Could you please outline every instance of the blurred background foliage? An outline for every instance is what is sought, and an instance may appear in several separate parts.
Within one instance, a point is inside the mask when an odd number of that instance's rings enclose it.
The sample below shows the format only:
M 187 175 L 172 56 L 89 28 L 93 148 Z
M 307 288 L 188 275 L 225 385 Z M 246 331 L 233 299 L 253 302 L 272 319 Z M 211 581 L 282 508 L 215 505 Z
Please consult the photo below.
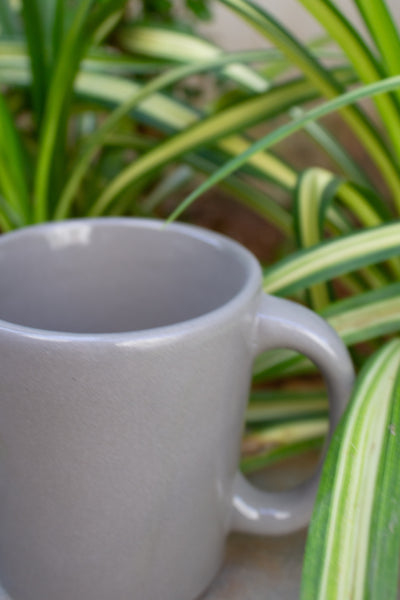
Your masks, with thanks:
M 142 18 L 169 23 L 176 22 L 177 20 L 177 10 L 182 12 L 182 9 L 186 9 L 187 13 L 191 14 L 198 19 L 205 20 L 211 19 L 211 10 L 209 0 L 186 0 L 183 2 L 178 3 L 171 0 L 143 0 L 141 8 L 141 14 Z
M 362 506 L 379 507 L 364 514 L 359 524 L 363 534 L 352 534 L 346 548 L 339 547 L 342 557 L 361 556 L 365 567 L 380 552 L 382 569 L 375 570 L 372 587 L 381 591 L 386 580 L 392 587 L 379 597 L 390 598 L 396 592 L 399 533 L 395 527 L 380 545 L 375 516 L 387 523 L 400 521 L 392 490 L 400 489 L 393 438 L 396 422 L 397 387 L 388 387 L 388 371 L 381 357 L 390 356 L 390 382 L 396 381 L 400 358 L 397 336 L 400 328 L 400 38 L 398 25 L 385 0 L 350 0 L 359 18 L 356 23 L 331 0 L 298 0 L 297 9 L 311 15 L 320 25 L 321 35 L 305 42 L 267 9 L 246 0 L 190 1 L 151 0 L 132 4 L 124 0 L 0 0 L 0 228 L 4 231 L 51 219 L 116 215 L 185 219 L 226 233 L 248 246 L 263 263 L 265 291 L 301 302 L 326 318 L 350 349 L 357 370 L 363 374 L 332 450 L 316 512 L 317 531 L 312 537 L 305 598 L 317 598 L 319 591 L 307 587 L 310 581 L 317 582 L 329 563 L 319 563 L 333 532 L 345 523 L 348 513 L 336 509 L 345 499 L 369 498 Z M 300 355 L 284 350 L 265 354 L 256 361 L 243 441 L 242 469 L 249 474 L 291 456 L 318 455 L 328 427 L 327 391 L 312 365 Z M 266 43 L 254 49 L 229 52 L 198 32 L 203 20 L 211 18 L 216 5 L 222 5 Z M 341 491 L 341 478 L 333 491 L 331 483 L 341 466 L 341 451 L 359 412 L 364 452 L 380 452 L 373 473 L 350 461 L 347 481 L 367 482 Z M 374 411 L 384 397 L 386 410 L 379 436 L 374 425 Z M 365 575 L 357 578 L 359 598 L 364 598 Z M 352 546 L 354 539 L 371 540 L 369 545 Z M 330 523 L 325 539 L 321 534 L 321 522 Z M 362 381 L 374 381 L 367 394 Z M 318 522 L 318 510 L 329 509 Z M 390 539 L 390 553 L 382 550 Z

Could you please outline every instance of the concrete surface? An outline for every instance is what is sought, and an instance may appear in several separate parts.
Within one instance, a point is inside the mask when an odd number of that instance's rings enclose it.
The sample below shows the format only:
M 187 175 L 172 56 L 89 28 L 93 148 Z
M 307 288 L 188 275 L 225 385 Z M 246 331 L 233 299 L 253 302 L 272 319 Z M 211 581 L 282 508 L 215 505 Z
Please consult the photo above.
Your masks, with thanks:
M 200 600 L 298 600 L 300 585 L 302 559 L 306 537 L 306 533 L 304 531 L 282 538 L 273 538 L 251 537 L 247 535 L 232 535 L 228 542 L 226 558 L 223 569 L 206 594 L 202 596 Z

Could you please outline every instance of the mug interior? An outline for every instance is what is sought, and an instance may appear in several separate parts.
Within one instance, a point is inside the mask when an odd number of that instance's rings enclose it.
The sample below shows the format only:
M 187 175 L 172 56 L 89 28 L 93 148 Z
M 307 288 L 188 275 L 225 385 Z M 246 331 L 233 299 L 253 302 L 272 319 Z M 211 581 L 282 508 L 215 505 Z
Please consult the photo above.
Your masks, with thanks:
M 0 319 L 32 328 L 64 332 L 93 334 L 145 330 L 174 324 L 201 316 L 224 305 L 242 290 L 250 276 L 249 254 L 238 245 L 223 237 L 188 226 L 163 226 L 158 222 L 130 219 L 102 219 L 90 221 L 71 221 L 58 224 L 37 226 L 0 237 Z

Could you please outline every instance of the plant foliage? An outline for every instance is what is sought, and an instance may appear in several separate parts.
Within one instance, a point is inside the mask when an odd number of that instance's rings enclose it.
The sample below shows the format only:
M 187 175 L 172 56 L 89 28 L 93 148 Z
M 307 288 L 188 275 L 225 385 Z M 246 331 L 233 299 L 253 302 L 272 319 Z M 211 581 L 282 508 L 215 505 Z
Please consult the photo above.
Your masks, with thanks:
M 326 465 L 309 538 L 303 584 L 303 598 L 390 598 L 396 586 L 399 514 L 397 460 L 398 388 L 400 293 L 400 33 L 384 0 L 352 0 L 363 26 L 353 22 L 330 0 L 298 0 L 298 6 L 318 20 L 326 35 L 305 45 L 267 10 L 247 0 L 218 0 L 270 43 L 262 50 L 229 53 L 180 24 L 169 0 L 145 1 L 135 17 L 124 0 L 24 0 L 19 8 L 10 0 L 0 0 L 0 228 L 4 231 L 40 221 L 80 216 L 126 214 L 165 216 L 173 198 L 187 198 L 175 204 L 170 219 L 180 217 L 198 197 L 217 184 L 279 232 L 282 238 L 281 260 L 264 266 L 264 290 L 303 302 L 328 320 L 349 347 L 361 374 L 349 409 L 335 438 Z M 248 407 L 242 466 L 247 473 L 293 454 L 321 446 L 328 425 L 326 394 L 309 361 L 293 352 L 284 350 L 259 356 L 254 367 L 257 386 Z M 305 164 L 289 155 L 285 141 L 302 131 L 320 158 L 313 164 Z M 209 12 L 207 0 L 186 1 L 185 8 L 203 19 Z M 295 384 L 302 375 L 308 376 L 299 390 Z
M 176 11 L 176 3 L 172 2 L 172 0 L 143 0 L 142 15 L 145 18 L 169 23 L 174 22 L 174 8 Z M 207 20 L 211 18 L 211 13 L 208 0 L 185 0 L 184 7 L 197 18 L 203 20 Z

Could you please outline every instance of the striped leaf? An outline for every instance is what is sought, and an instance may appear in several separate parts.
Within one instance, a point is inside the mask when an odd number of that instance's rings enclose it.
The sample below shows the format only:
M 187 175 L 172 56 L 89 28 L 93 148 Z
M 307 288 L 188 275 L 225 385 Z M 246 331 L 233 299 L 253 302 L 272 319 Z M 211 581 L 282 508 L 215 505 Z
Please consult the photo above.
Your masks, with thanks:
M 342 11 L 338 10 L 330 0 L 299 0 L 326 30 L 332 39 L 336 41 L 347 55 L 364 84 L 380 80 L 385 74 L 372 53 L 357 31 L 346 18 Z M 386 127 L 388 136 L 398 157 L 400 157 L 400 140 L 397 132 L 400 128 L 400 115 L 398 107 L 390 95 L 382 95 L 374 99 L 381 118 Z
M 123 48 L 131 52 L 153 57 L 172 60 L 185 63 L 217 59 L 223 51 L 217 46 L 208 41 L 190 33 L 159 26 L 141 25 L 125 26 L 118 31 L 118 40 Z M 223 74 L 248 89 L 257 92 L 265 92 L 269 86 L 268 81 L 256 71 L 240 61 L 234 61 L 222 69 Z M 265 50 L 258 60 L 267 61 L 277 51 Z
M 400 283 L 395 283 L 376 290 L 363 293 L 353 297 L 335 302 L 324 309 L 321 314 L 338 333 L 346 345 L 351 346 L 358 343 L 367 342 L 386 335 L 400 332 Z M 288 350 L 280 350 L 272 352 L 267 352 L 257 357 L 254 367 L 254 373 L 256 381 L 270 379 L 302 373 L 307 373 L 314 370 L 313 366 L 306 358 Z
M 242 441 L 242 449 L 241 470 L 247 473 L 262 468 L 271 463 L 289 456 L 295 453 L 298 454 L 315 447 L 320 448 L 321 444 L 329 429 L 329 423 L 326 416 L 320 417 L 316 416 L 302 420 L 298 419 L 268 426 L 245 434 Z
M 328 205 L 341 183 L 341 179 L 326 170 L 318 168 L 306 169 L 300 176 L 296 188 L 294 202 L 294 219 L 297 242 L 300 248 L 308 248 L 319 243 L 324 236 L 326 206 Z M 315 310 L 320 310 L 329 303 L 331 296 L 327 283 L 323 282 L 310 287 L 308 291 L 310 306 Z
M 372 227 L 391 220 L 392 215 L 387 202 L 376 194 L 373 189 L 350 182 L 344 181 L 337 191 L 337 198 L 352 214 L 362 227 Z
M 283 421 L 289 418 L 292 419 L 298 417 L 302 418 L 320 413 L 326 415 L 328 411 L 328 403 L 326 391 L 321 389 L 307 389 L 305 390 L 296 388 L 292 390 L 256 390 L 251 393 L 248 406 L 246 412 L 246 422 L 248 426 L 262 422 Z
M 338 80 L 334 78 L 330 72 L 321 65 L 309 51 L 306 46 L 299 41 L 280 23 L 269 14 L 265 9 L 247 0 L 219 0 L 236 12 L 284 53 L 292 64 L 298 67 L 302 72 L 326 98 L 333 98 L 344 93 L 344 89 Z M 358 107 L 342 106 L 342 115 L 376 163 L 381 171 L 400 207 L 399 176 L 396 165 L 382 140 L 377 134 L 375 125 L 371 123 L 364 113 Z M 326 3 L 318 1 L 321 5 Z
M 251 455 L 243 455 L 240 462 L 240 468 L 243 473 L 248 474 L 259 471 L 276 463 L 278 463 L 292 457 L 297 457 L 302 454 L 311 451 L 320 451 L 323 445 L 324 440 L 324 436 L 318 435 L 318 431 L 313 430 L 313 436 L 310 436 L 310 430 L 304 438 L 297 441 L 283 443 L 269 447 L 262 452 Z M 324 432 L 327 430 L 324 427 Z
M 136 94 L 141 95 L 141 89 L 140 85 L 129 80 L 114 76 L 98 74 L 98 62 L 84 61 L 85 68 L 93 69 L 94 72 L 82 71 L 76 82 L 76 91 L 84 98 L 114 106 L 133 100 Z M 153 93 L 148 99 L 144 99 L 136 109 L 136 116 L 158 128 L 162 128 L 167 131 L 182 130 L 200 119 L 202 114 L 192 108 L 164 95 Z M 247 161 L 257 176 L 265 176 L 275 179 L 279 184 L 289 189 L 294 188 L 296 177 L 294 170 L 282 160 L 268 153 L 261 152 Z M 24 85 L 29 82 L 29 75 L 24 71 L 25 67 L 24 58 L 20 50 L 13 56 L 13 65 L 9 64 L 3 57 L 0 44 L 0 79 L 10 84 Z M 219 148 L 229 156 L 235 156 L 245 151 L 250 147 L 251 143 L 243 137 L 230 135 L 228 139 L 219 140 L 217 144 Z M 292 81 L 293 87 L 286 87 L 287 97 L 291 95 L 293 103 L 300 104 L 303 83 Z M 310 86 L 310 99 L 315 97 L 315 90 Z M 226 59 L 222 57 L 215 60 L 217 63 Z M 15 61 L 18 61 L 18 69 Z
M 169 66 L 175 66 L 165 62 L 153 60 L 152 61 L 124 55 L 111 53 L 109 50 L 101 46 L 94 48 L 90 48 L 81 65 L 81 70 L 95 73 L 108 74 L 116 76 L 120 75 L 143 74 L 152 75 L 166 69 Z M 26 68 L 28 61 L 28 57 L 25 46 L 19 39 L 7 40 L 0 39 L 0 70 L 7 66 L 15 66 L 15 68 Z M 8 83 L 12 84 L 19 83 L 10 78 Z M 254 54 L 249 51 L 249 55 Z
M 305 248 L 315 245 L 324 239 L 326 226 L 331 219 L 337 225 L 337 204 L 343 205 L 360 224 L 365 227 L 372 227 L 390 221 L 391 215 L 386 205 L 371 191 L 345 182 L 325 169 L 317 168 L 312 168 L 304 171 L 299 178 L 295 194 L 295 229 L 299 246 Z M 329 303 L 331 296 L 327 283 L 314 285 L 309 290 L 309 304 L 316 310 L 320 310 Z M 374 267 L 369 267 L 368 271 L 364 270 L 361 275 L 370 287 L 379 287 L 387 283 L 387 278 L 382 271 Z M 398 259 L 390 261 L 389 265 L 397 279 L 400 274 Z M 339 233 L 345 233 L 347 224 L 343 227 L 339 227 Z M 332 203 L 336 198 L 339 203 Z
M 75 82 L 75 89 L 81 98 L 110 106 L 116 106 L 127 101 L 140 91 L 140 85 L 125 78 L 108 75 L 101 75 L 96 72 L 82 71 Z M 154 124 L 155 127 L 170 131 L 175 130 L 181 131 L 201 118 L 201 113 L 165 95 L 155 93 L 137 107 L 137 117 L 142 121 Z M 285 161 L 270 153 L 261 152 L 254 156 L 248 163 L 258 176 L 274 179 L 285 188 L 292 189 L 296 181 L 296 173 Z M 26 66 L 24 56 L 19 53 L 13 56 L 13 64 L 6 60 L 2 62 L 2 56 L 0 51 L 0 81 L 11 85 L 26 86 L 30 84 L 30 76 Z M 229 138 L 217 141 L 217 147 L 230 156 L 235 156 L 245 151 L 251 146 L 251 142 L 239 135 L 230 135 Z
M 390 12 L 384 0 L 375 0 L 372 2 L 369 0 L 354 0 L 362 16 L 368 31 L 380 52 L 382 59 L 382 66 L 385 70 L 386 75 L 394 75 L 400 72 L 400 37 L 399 32 L 396 26 L 396 21 L 394 17 Z M 400 100 L 400 94 L 397 90 L 396 95 L 398 100 Z
M 237 56 L 232 54 L 218 55 L 213 60 L 203 61 L 171 69 L 155 78 L 147 84 L 139 88 L 113 111 L 87 140 L 83 151 L 72 168 L 72 172 L 69 180 L 65 186 L 55 212 L 55 219 L 63 219 L 68 215 L 70 207 L 77 193 L 80 184 L 90 167 L 93 158 L 103 146 L 109 133 L 116 127 L 121 120 L 139 105 L 165 88 L 174 84 L 191 75 L 216 69 L 239 59 L 244 59 L 240 52 Z M 261 55 L 260 51 L 252 53 L 246 53 L 246 60 L 253 60 Z
M 377 83 L 371 84 L 357 88 L 306 112 L 296 120 L 285 124 L 255 142 L 246 150 L 236 157 L 230 160 L 211 176 L 183 201 L 177 209 L 172 214 L 168 219 L 171 221 L 178 217 L 193 201 L 206 191 L 247 162 L 252 157 L 258 153 L 267 149 L 299 130 L 305 125 L 337 110 L 344 106 L 354 103 L 365 97 L 369 97 L 399 88 L 400 86 L 400 76 L 396 76 L 382 80 Z
M 323 317 L 327 319 L 331 325 L 341 336 L 347 345 L 355 344 L 400 331 L 400 283 L 396 283 L 347 299 L 332 304 L 322 312 Z
M 122 171 L 106 188 L 91 209 L 90 214 L 95 216 L 103 213 L 116 197 L 146 174 L 187 152 L 218 140 L 218 146 L 224 150 L 230 151 L 234 148 L 234 154 L 242 151 L 244 147 L 249 147 L 249 143 L 244 137 L 231 137 L 232 134 L 280 112 L 293 102 L 293 92 L 301 103 L 310 100 L 313 94 L 308 83 L 301 80 L 282 85 L 267 92 L 245 100 L 233 106 L 204 118 L 190 127 L 163 142 Z M 276 177 L 277 173 L 271 165 L 269 170 L 271 175 Z M 275 165 L 280 162 L 276 158 L 268 157 Z
M 361 267 L 376 264 L 394 256 L 400 256 L 400 248 L 398 243 L 400 232 L 400 220 L 394 222 L 355 232 L 337 239 L 325 241 L 311 248 L 300 251 L 289 256 L 276 265 L 266 270 L 264 277 L 264 290 L 270 293 L 290 294 L 298 290 L 306 288 L 315 283 L 326 281 L 343 274 L 355 271 Z
M 303 573 L 301 596 L 302 600 L 341 600 L 348 597 L 357 600 L 388 600 L 397 598 L 397 578 L 400 543 L 400 471 L 398 467 L 398 458 L 400 451 L 400 396 L 399 392 L 400 340 L 393 340 L 381 349 L 364 367 L 355 388 L 350 404 L 332 441 L 324 466 L 307 542 Z

